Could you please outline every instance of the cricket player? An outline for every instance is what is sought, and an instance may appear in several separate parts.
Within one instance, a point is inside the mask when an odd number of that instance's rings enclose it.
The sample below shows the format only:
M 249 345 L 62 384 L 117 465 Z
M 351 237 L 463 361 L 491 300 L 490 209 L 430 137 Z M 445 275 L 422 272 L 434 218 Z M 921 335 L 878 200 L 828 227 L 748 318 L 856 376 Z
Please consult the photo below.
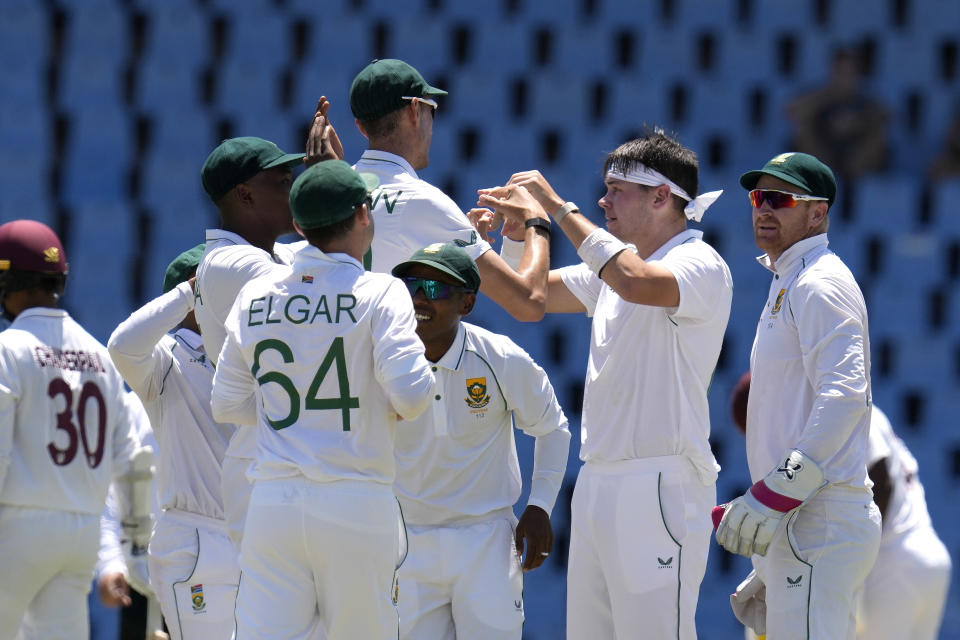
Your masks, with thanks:
M 130 500 L 136 491 L 129 473 L 140 448 L 124 398 L 123 381 L 110 360 L 106 349 L 59 307 L 68 268 L 62 244 L 52 229 L 35 220 L 16 220 L 0 226 L 0 307 L 13 322 L 0 336 L 0 568 L 0 639 L 74 639 L 88 635 L 87 599 L 99 546 L 100 518 L 111 478 L 118 482 L 122 514 L 141 513 Z M 141 526 L 140 535 L 149 535 L 149 519 L 129 522 L 131 527 Z
M 927 508 L 923 485 L 919 482 L 917 461 L 903 442 L 894 432 L 886 415 L 874 405 L 870 425 L 868 468 L 873 485 L 874 499 L 882 515 L 882 528 L 879 552 L 873 568 L 865 581 L 858 619 L 857 638 L 863 640 L 894 640 L 906 638 L 913 640 L 934 640 L 938 638 L 950 581 L 951 561 L 947 549 L 934 531 Z
M 908 638 L 912 640 L 933 640 L 937 637 L 944 610 L 950 578 L 951 562 L 947 550 L 933 529 L 925 501 L 923 486 L 919 483 L 917 462 L 904 443 L 894 432 L 886 415 L 874 405 L 871 410 L 869 445 L 869 475 L 873 483 L 874 499 L 883 517 L 880 551 L 864 586 L 857 616 L 857 639 L 893 640 Z M 765 616 L 758 620 L 755 614 L 764 607 L 763 588 L 753 588 L 754 597 L 737 603 L 740 593 L 734 595 L 735 612 L 743 623 L 765 629 Z M 747 371 L 736 385 L 731 398 L 732 420 L 741 432 L 746 433 L 746 412 L 750 388 L 750 375 Z
M 289 196 L 295 221 L 309 243 L 297 251 L 291 268 L 253 280 L 242 289 L 227 319 L 227 336 L 215 373 L 212 406 L 215 419 L 256 426 L 256 463 L 249 473 L 254 483 L 242 542 L 241 563 L 242 576 L 237 603 L 237 639 L 306 637 L 319 622 L 329 640 L 397 637 L 398 622 L 392 590 L 399 553 L 399 509 L 392 488 L 395 473 L 394 442 L 397 419 L 412 420 L 425 410 L 433 398 L 434 378 L 417 335 L 412 302 L 402 283 L 389 275 L 365 272 L 361 262 L 374 234 L 367 198 L 377 178 L 357 173 L 341 160 L 329 160 L 308 169 L 297 179 Z
M 225 337 L 224 321 L 240 289 L 253 278 L 286 267 L 292 261 L 292 248 L 276 241 L 280 236 L 293 231 L 288 198 L 293 178 L 292 168 L 306 162 L 305 154 L 284 152 L 271 142 L 255 136 L 227 139 L 211 152 L 201 170 L 203 187 L 220 212 L 221 229 L 207 230 L 204 255 L 197 270 L 195 318 L 202 334 L 204 350 L 211 363 L 216 363 Z M 237 428 L 223 459 L 222 494 L 229 535 L 238 548 L 251 487 L 245 475 L 254 458 L 255 431 Z M 307 143 L 314 146 L 324 118 L 318 111 Z
M 848 268 L 827 246 L 828 211 L 836 196 L 836 183 L 832 171 L 812 155 L 788 152 L 772 158 L 762 169 L 742 174 L 740 184 L 749 191 L 755 242 L 766 253 L 758 259 L 773 275 L 750 358 L 751 388 L 747 409 L 746 445 L 749 469 L 754 485 L 743 495 L 724 506 L 715 539 L 729 551 L 752 558 L 757 578 L 766 586 L 766 635 L 779 640 L 802 638 L 855 638 L 856 605 L 862 585 L 876 558 L 881 533 L 880 514 L 872 499 L 867 462 L 871 399 L 869 338 L 866 307 L 859 288 Z
M 163 454 L 158 460 L 157 481 L 162 511 L 149 545 L 149 576 L 173 639 L 230 639 L 234 626 L 234 610 L 239 574 L 238 554 L 227 532 L 221 486 L 223 459 L 235 427 L 216 422 L 211 414 L 210 399 L 214 368 L 205 351 L 194 315 L 193 279 L 205 247 L 201 244 L 182 253 L 169 264 L 163 280 L 163 295 L 145 304 L 117 327 L 107 344 L 111 356 L 122 376 L 143 402 Z
M 367 138 L 369 146 L 354 167 L 357 171 L 373 173 L 380 181 L 380 188 L 374 193 L 372 210 L 378 229 L 367 264 L 371 271 L 387 273 L 417 250 L 434 243 L 456 242 L 476 261 L 482 278 L 481 290 L 518 320 L 535 321 L 543 317 L 549 259 L 549 218 L 535 203 L 522 210 L 527 226 L 521 229 L 523 256 L 514 270 L 475 231 L 470 221 L 451 199 L 439 189 L 420 179 L 416 172 L 428 166 L 437 98 L 448 93 L 428 84 L 417 70 L 399 59 L 374 60 L 354 78 L 350 91 L 350 106 L 360 132 Z
M 577 249 L 583 264 L 550 271 L 547 312 L 588 313 L 593 319 L 581 427 L 581 467 L 573 498 L 567 590 L 567 637 L 574 640 L 633 636 L 640 630 L 651 638 L 696 638 L 694 615 L 707 558 L 711 528 L 708 512 L 713 503 L 718 468 L 708 442 L 710 430 L 707 390 L 719 353 L 731 306 L 732 280 L 728 267 L 697 230 L 687 228 L 687 218 L 698 221 L 720 192 L 698 195 L 698 164 L 696 154 L 658 129 L 616 148 L 604 162 L 605 195 L 598 201 L 606 219 L 606 229 L 595 227 L 573 202 L 565 202 L 536 170 L 513 175 L 507 186 L 481 192 L 479 203 L 512 220 L 516 231 L 524 191 L 533 195 Z M 503 253 L 517 255 L 508 227 Z
M 418 419 L 397 423 L 395 488 L 407 528 L 410 549 L 398 573 L 401 638 L 520 640 L 524 618 L 522 572 L 540 567 L 551 551 L 553 535 L 549 517 L 561 485 L 568 456 L 570 436 L 566 420 L 544 371 L 513 340 L 461 321 L 472 310 L 482 278 L 474 261 L 461 247 L 448 243 L 429 245 L 393 269 L 393 274 L 404 281 L 413 299 L 418 332 L 437 380 L 433 403 Z M 536 438 L 530 499 L 518 523 L 512 509 L 522 487 L 513 431 L 515 427 Z M 527 547 L 522 567 L 519 555 Z

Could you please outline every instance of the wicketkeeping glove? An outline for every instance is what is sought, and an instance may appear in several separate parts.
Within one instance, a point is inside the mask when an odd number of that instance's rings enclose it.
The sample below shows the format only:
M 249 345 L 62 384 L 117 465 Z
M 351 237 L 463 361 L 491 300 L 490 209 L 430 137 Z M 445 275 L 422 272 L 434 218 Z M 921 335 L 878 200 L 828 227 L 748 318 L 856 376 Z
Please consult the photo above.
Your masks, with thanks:
M 731 607 L 735 616 L 740 622 L 754 631 L 757 635 L 766 635 L 765 617 L 766 619 L 765 586 L 754 570 L 738 586 L 736 592 L 730 596 Z
M 716 541 L 728 551 L 749 557 L 754 554 L 765 555 L 777 528 L 786 515 L 797 509 L 825 485 L 822 471 L 816 463 L 799 450 L 790 450 L 784 457 L 784 462 L 751 487 L 744 495 L 719 508 L 723 508 L 723 515 L 716 529 Z M 715 507 L 714 522 L 718 515 Z

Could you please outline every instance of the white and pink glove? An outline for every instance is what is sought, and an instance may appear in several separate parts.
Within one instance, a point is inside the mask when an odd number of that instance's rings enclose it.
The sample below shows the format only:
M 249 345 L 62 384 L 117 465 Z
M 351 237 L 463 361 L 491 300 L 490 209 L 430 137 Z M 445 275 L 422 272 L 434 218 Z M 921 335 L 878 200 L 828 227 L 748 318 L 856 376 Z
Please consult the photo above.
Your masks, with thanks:
M 715 507 L 712 514 L 718 543 L 728 551 L 749 557 L 754 554 L 764 556 L 780 523 L 786 515 L 799 508 L 826 484 L 822 471 L 816 463 L 799 450 L 790 450 L 784 457 L 784 462 L 751 487 L 744 495 L 726 504 Z

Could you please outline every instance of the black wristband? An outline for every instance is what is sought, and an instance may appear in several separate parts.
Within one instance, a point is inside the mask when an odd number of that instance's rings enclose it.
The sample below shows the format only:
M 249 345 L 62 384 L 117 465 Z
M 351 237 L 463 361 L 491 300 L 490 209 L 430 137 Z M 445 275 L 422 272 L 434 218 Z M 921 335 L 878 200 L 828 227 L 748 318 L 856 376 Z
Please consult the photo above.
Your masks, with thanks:
M 535 227 L 544 230 L 548 236 L 551 235 L 551 222 L 543 218 L 536 217 L 525 220 L 524 225 L 525 228 Z

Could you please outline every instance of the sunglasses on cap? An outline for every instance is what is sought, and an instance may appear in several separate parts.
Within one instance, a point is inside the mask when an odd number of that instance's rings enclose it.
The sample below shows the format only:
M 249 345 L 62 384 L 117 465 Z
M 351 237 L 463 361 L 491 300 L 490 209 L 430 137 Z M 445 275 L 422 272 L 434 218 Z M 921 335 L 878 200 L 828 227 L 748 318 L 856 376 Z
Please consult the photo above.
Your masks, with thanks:
M 418 289 L 422 289 L 427 299 L 432 300 L 445 299 L 449 298 L 454 291 L 462 291 L 466 292 L 471 291 L 465 287 L 458 286 L 434 280 L 410 276 L 402 278 L 411 296 L 415 296 Z
M 748 194 L 749 200 L 754 208 L 761 208 L 764 201 L 768 202 L 772 208 L 776 209 L 783 208 L 794 208 L 802 201 L 828 201 L 829 198 L 798 194 L 778 190 L 768 189 L 753 189 Z
M 404 96 L 400 98 L 403 100 L 408 100 L 415 103 L 419 102 L 431 107 L 431 113 L 435 112 L 438 108 L 438 102 L 430 98 Z

